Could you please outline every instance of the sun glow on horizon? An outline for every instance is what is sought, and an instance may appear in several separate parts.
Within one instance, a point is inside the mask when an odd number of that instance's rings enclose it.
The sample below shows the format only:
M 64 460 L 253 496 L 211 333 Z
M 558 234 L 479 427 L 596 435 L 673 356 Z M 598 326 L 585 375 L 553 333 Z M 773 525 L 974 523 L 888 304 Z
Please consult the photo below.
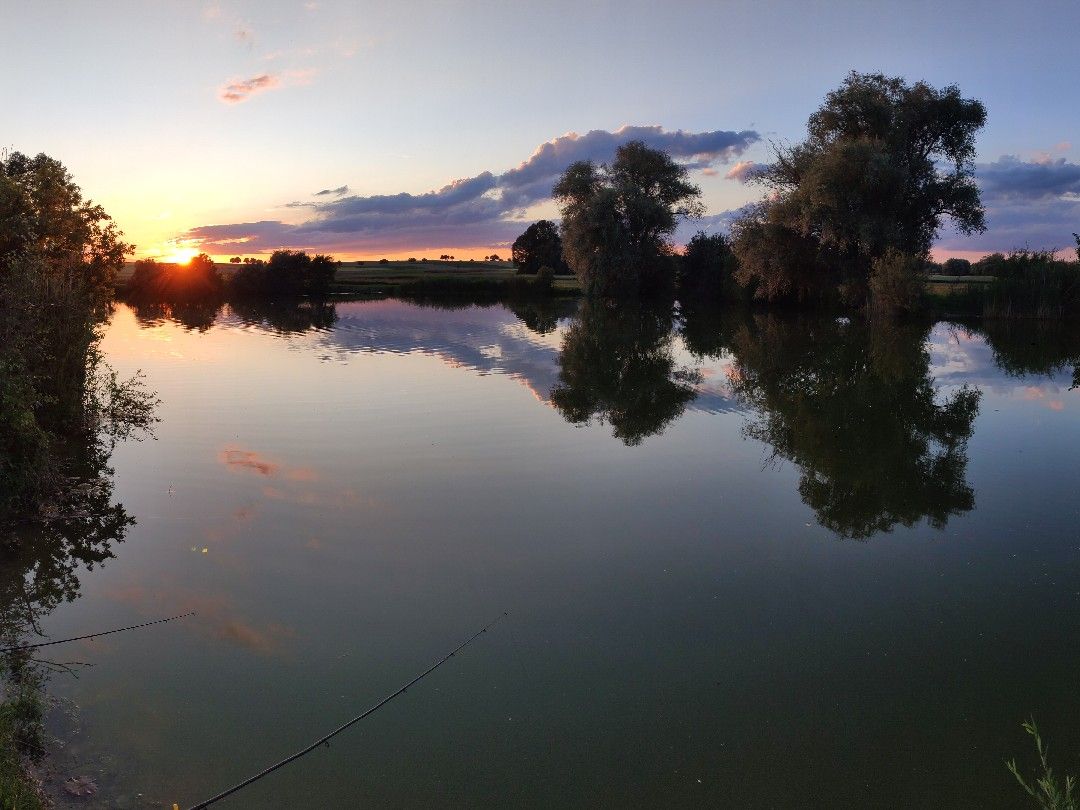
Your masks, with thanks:
M 187 265 L 199 252 L 196 248 L 177 246 L 171 249 L 171 253 L 165 255 L 164 261 L 181 265 Z

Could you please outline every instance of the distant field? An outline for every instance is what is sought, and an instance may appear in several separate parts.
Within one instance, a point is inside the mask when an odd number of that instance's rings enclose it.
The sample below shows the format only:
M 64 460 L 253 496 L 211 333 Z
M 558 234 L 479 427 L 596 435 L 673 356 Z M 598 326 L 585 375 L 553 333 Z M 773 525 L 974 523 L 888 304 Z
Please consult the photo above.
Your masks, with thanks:
M 970 275 L 960 276 L 952 275 L 932 274 L 927 277 L 930 283 L 959 283 L 966 284 L 970 283 L 977 284 L 989 283 L 995 280 L 995 276 L 980 276 Z
M 338 269 L 333 289 L 335 293 L 364 295 L 391 294 L 418 282 L 460 286 L 463 291 L 479 286 L 508 281 L 517 275 L 512 262 L 454 261 L 442 261 L 430 260 L 426 262 L 389 261 L 382 264 L 377 261 L 342 262 Z M 574 276 L 557 276 L 554 285 L 556 291 L 564 293 L 578 292 L 581 288 Z M 226 276 L 243 265 L 216 263 L 216 267 Z M 128 280 L 134 272 L 134 264 L 128 261 L 120 275 L 121 282 Z

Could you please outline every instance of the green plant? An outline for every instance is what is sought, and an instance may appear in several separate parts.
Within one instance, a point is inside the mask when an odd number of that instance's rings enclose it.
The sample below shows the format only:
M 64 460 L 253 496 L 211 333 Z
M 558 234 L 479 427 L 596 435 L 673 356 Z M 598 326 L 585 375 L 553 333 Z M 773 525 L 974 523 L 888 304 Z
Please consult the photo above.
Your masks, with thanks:
M 1054 773 L 1048 762 L 1048 749 L 1042 740 L 1034 719 L 1023 723 L 1024 730 L 1034 739 L 1042 773 L 1034 776 L 1034 783 L 1029 782 L 1021 773 L 1014 759 L 1007 762 L 1006 766 L 1026 793 L 1034 799 L 1037 806 L 1046 810 L 1075 810 L 1080 806 L 1074 796 L 1076 781 L 1072 775 L 1066 775 L 1063 781 Z

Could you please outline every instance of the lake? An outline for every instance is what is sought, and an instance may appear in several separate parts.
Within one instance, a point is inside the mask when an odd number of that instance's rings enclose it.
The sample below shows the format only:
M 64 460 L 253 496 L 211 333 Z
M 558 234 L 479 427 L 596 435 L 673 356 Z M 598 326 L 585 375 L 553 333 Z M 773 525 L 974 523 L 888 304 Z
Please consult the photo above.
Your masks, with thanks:
M 242 311 L 115 311 L 101 345 L 121 376 L 141 370 L 161 400 L 155 440 L 122 442 L 112 455 L 114 498 L 138 521 L 102 564 L 77 567 L 77 593 L 46 615 L 42 629 L 57 639 L 193 611 L 194 617 L 66 646 L 56 660 L 88 662 L 77 679 L 54 675 L 48 689 L 63 702 L 51 721 L 59 773 L 93 775 L 102 790 L 89 807 L 186 806 L 209 797 L 314 740 L 391 692 L 505 611 L 510 615 L 415 687 L 323 748 L 224 801 L 218 807 L 629 806 L 809 807 L 1024 806 L 1003 760 L 1033 761 L 1032 746 L 1019 724 L 1034 714 L 1062 767 L 1080 762 L 1080 643 L 1080 392 L 1074 385 L 1075 335 L 1052 325 L 878 325 L 840 319 L 568 303 L 449 308 L 384 300 Z

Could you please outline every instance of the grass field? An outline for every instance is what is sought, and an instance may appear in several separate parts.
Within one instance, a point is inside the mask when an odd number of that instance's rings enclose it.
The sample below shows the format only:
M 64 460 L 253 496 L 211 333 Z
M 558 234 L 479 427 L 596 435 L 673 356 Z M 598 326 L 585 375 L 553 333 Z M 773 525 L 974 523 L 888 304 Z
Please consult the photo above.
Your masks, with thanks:
M 407 294 L 410 287 L 427 288 L 437 294 L 451 294 L 459 290 L 464 294 L 481 291 L 492 292 L 515 279 L 520 279 L 512 262 L 452 261 L 430 260 L 426 262 L 388 261 L 341 262 L 332 289 L 334 293 L 364 296 Z M 558 294 L 568 295 L 580 292 L 580 286 L 574 276 L 556 276 L 553 290 Z M 227 277 L 241 265 L 217 262 L 216 267 Z M 134 272 L 134 263 L 127 262 L 120 276 L 121 281 L 127 281 Z

